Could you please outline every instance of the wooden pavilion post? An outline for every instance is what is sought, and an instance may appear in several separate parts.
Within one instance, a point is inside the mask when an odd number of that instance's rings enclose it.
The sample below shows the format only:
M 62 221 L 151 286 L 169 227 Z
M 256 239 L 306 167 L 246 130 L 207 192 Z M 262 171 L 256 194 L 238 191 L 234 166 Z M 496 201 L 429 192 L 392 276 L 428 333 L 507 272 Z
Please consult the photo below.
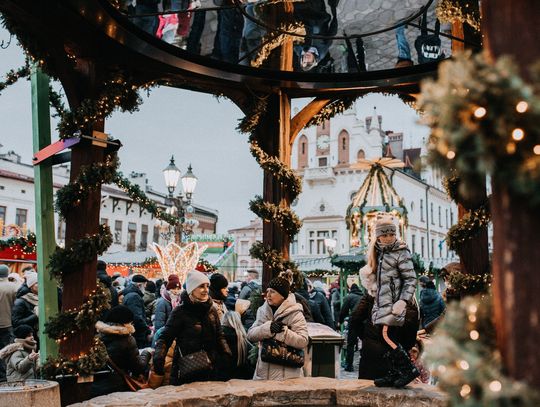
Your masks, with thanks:
M 524 198 L 518 198 L 509 193 L 507 186 L 493 182 L 492 207 L 494 232 L 493 271 L 493 287 L 495 320 L 497 331 L 498 346 L 502 353 L 504 364 L 509 374 L 516 379 L 523 380 L 540 389 L 540 352 L 538 352 L 538 339 L 540 335 L 540 275 L 537 268 L 540 263 L 540 252 L 537 239 L 540 228 L 540 217 L 537 209 L 533 209 Z M 540 14 L 540 2 L 536 0 L 491 0 L 482 2 L 483 28 L 485 43 L 490 54 L 494 58 L 507 54 L 512 55 L 526 76 L 532 63 L 540 59 L 540 48 L 537 43 L 540 36 L 540 26 L 537 21 Z

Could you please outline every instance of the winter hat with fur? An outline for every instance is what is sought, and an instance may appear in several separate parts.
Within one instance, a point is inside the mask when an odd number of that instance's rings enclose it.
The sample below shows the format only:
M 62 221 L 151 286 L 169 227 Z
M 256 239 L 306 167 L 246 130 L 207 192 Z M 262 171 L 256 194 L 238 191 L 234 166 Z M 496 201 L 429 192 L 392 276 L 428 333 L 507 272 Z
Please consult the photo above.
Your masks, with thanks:
M 384 217 L 377 220 L 375 228 L 375 233 L 377 238 L 383 235 L 388 234 L 392 234 L 396 235 L 397 229 L 392 217 Z
M 192 270 L 187 274 L 186 283 L 185 281 L 186 286 L 186 290 L 188 294 L 191 294 L 195 288 L 196 288 L 203 284 L 210 284 L 210 282 L 208 278 L 205 274 L 201 272 L 196 270 Z
M 287 298 L 289 294 L 290 290 L 290 284 L 288 280 L 284 278 L 280 277 L 277 277 L 270 281 L 268 288 L 270 288 L 274 290 L 284 297 L 285 298 Z

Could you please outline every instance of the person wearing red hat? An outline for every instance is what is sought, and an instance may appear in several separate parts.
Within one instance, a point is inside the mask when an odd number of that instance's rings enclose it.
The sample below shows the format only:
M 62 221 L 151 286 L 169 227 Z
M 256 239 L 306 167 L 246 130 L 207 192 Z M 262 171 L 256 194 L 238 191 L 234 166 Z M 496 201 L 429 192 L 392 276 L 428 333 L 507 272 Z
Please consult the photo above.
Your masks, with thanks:
M 178 275 L 174 274 L 169 275 L 167 283 L 161 293 L 161 297 L 157 300 L 154 321 L 154 332 L 156 332 L 165 325 L 169 316 L 174 308 L 178 305 L 180 294 L 182 287 Z

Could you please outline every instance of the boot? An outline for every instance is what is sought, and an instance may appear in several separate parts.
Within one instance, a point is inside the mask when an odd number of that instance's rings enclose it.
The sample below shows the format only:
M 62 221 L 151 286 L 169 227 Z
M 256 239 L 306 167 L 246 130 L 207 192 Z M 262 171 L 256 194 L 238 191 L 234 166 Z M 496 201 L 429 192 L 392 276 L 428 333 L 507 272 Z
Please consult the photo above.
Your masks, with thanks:
M 415 379 L 417 377 L 421 374 L 411 360 L 407 352 L 399 344 L 397 348 L 391 352 L 394 359 L 394 365 L 398 375 L 397 379 L 393 382 L 393 386 L 397 388 L 401 388 L 405 386 Z
M 394 349 L 385 353 L 384 357 L 387 361 L 387 363 L 390 367 L 388 373 L 384 377 L 376 379 L 374 381 L 375 386 L 380 387 L 392 387 L 395 381 L 399 378 L 399 374 L 395 367 L 394 359 L 392 356 Z

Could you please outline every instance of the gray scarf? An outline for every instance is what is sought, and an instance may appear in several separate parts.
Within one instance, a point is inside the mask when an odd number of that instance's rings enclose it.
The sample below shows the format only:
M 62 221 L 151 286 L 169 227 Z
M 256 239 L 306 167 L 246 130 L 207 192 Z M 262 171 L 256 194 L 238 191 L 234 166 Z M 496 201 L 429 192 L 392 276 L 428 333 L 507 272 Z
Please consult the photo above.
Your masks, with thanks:
M 38 295 L 32 292 L 29 292 L 21 297 L 34 306 L 37 306 L 38 304 Z

